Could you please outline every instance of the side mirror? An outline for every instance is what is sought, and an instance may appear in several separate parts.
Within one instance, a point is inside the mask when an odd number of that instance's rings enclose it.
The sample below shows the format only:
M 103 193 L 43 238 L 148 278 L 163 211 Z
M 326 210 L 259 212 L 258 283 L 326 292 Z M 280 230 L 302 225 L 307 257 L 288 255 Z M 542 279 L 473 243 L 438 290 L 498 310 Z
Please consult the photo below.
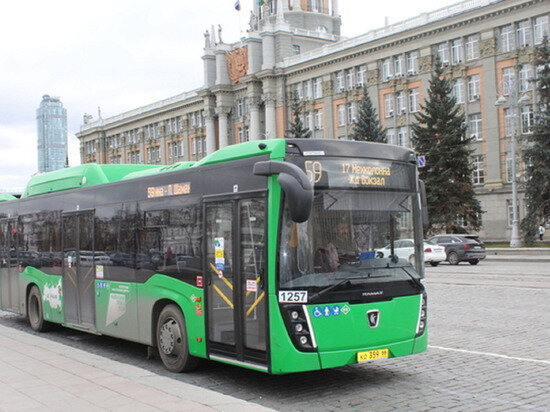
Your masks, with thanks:
M 425 184 L 422 180 L 419 180 L 419 185 L 421 200 L 422 218 L 424 230 L 425 229 L 429 226 L 429 221 L 428 208 L 426 191 Z
M 313 201 L 313 187 L 305 172 L 293 164 L 281 161 L 259 161 L 254 166 L 253 173 L 256 175 L 270 176 L 275 174 L 279 174 L 278 181 L 284 191 L 288 201 L 291 217 L 294 222 L 301 223 L 307 221 L 310 217 Z

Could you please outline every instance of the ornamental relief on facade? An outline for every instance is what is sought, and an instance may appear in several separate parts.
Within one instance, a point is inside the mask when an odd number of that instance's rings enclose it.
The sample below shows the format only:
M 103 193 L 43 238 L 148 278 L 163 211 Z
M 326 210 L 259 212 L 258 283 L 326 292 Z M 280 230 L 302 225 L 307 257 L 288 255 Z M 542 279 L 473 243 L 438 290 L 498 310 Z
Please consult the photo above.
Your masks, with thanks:
M 528 47 L 524 47 L 519 50 L 518 61 L 519 64 L 525 64 L 532 63 L 534 60 L 534 48 L 530 46 Z
M 400 126 L 405 126 L 407 123 L 406 115 L 404 114 L 402 114 L 397 116 L 397 125 Z
M 248 48 L 249 47 L 245 46 L 226 53 L 228 66 L 228 70 L 230 78 L 232 83 L 239 83 L 241 78 L 247 74 L 248 68 Z
M 408 82 L 406 78 L 405 77 L 401 77 L 395 80 L 395 91 L 399 92 L 400 91 L 406 91 L 408 87 Z
M 487 38 L 489 39 L 484 39 L 480 41 L 480 53 L 481 57 L 486 57 L 493 56 L 496 52 L 496 42 L 495 38 Z
M 427 56 L 423 56 L 419 58 L 419 71 L 422 73 L 431 72 L 432 68 L 433 56 L 429 55 Z
M 333 90 L 333 82 L 332 80 L 328 80 L 323 82 L 322 83 L 322 92 L 323 96 L 329 96 L 332 94 Z
M 377 69 L 373 69 L 375 70 L 368 70 L 367 73 L 367 83 L 369 86 L 373 86 L 378 84 L 379 78 L 379 70 Z

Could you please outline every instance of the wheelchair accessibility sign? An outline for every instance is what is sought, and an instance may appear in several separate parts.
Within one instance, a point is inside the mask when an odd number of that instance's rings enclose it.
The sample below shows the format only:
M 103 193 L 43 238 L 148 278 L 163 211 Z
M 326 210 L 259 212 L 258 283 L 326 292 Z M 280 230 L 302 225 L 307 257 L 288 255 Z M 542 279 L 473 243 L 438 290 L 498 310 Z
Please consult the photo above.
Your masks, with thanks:
M 342 313 L 347 315 L 351 310 L 348 305 L 344 305 L 344 307 L 337 305 L 330 306 L 314 306 L 312 315 L 316 318 L 325 317 L 329 317 L 333 316 L 334 317 L 338 316 Z

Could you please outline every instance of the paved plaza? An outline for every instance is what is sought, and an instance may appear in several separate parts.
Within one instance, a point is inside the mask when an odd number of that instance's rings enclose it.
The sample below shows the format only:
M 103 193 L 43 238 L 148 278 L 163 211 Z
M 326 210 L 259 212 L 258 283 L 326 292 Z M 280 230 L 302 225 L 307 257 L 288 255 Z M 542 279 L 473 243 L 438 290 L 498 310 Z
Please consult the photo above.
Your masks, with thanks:
M 99 366 L 111 361 L 117 367 L 106 372 L 127 379 L 129 387 L 159 380 L 159 386 L 148 390 L 165 391 L 168 405 L 176 396 L 185 399 L 185 393 L 198 394 L 198 387 L 213 391 L 214 397 L 226 395 L 249 402 L 245 407 L 255 409 L 261 405 L 278 410 L 336 411 L 347 410 L 375 411 L 444 409 L 469 410 L 524 410 L 547 411 L 550 404 L 550 286 L 550 266 L 543 262 L 486 261 L 474 266 L 463 264 L 452 266 L 445 264 L 427 270 L 426 283 L 429 295 L 430 346 L 427 352 L 418 355 L 322 371 L 281 376 L 271 376 L 213 362 L 206 362 L 194 373 L 175 375 L 165 371 L 158 360 L 146 358 L 144 346 L 110 338 L 90 335 L 62 328 L 50 333 L 37 335 L 31 332 L 22 317 L 0 312 L 0 329 L 4 334 L 11 329 L 17 336 L 40 336 L 46 350 L 53 343 L 67 345 L 64 350 L 69 354 L 76 348 L 81 356 L 92 356 Z M 32 382 L 26 384 L 26 393 L 13 386 L 14 380 L 0 384 L 0 410 L 14 410 L 6 407 L 5 401 L 20 393 L 27 395 L 32 392 Z M 104 394 L 113 390 L 103 378 L 91 376 L 74 378 L 88 380 L 95 389 L 103 408 L 108 408 Z M 2 355 L 0 368 L 3 372 L 7 362 L 11 368 L 18 368 L 17 357 L 5 359 Z M 141 409 L 160 410 L 161 404 L 141 403 Z M 188 402 L 208 402 L 193 398 L 180 401 L 183 409 Z M 47 403 L 49 407 L 61 409 L 63 404 Z M 74 374 L 86 375 L 85 370 L 70 371 Z M 217 404 L 209 407 L 229 411 Z M 6 397 L 6 389 L 12 394 Z

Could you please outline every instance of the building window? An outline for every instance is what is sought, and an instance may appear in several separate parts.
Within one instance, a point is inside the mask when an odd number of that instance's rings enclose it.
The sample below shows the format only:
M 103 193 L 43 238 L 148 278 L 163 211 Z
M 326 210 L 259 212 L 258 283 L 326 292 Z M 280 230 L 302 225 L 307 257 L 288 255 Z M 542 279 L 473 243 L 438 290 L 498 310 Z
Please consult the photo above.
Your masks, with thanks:
M 548 36 L 549 34 L 549 29 L 548 16 L 543 16 L 535 18 L 534 23 L 534 35 L 535 43 L 537 44 L 542 43 L 543 39 L 545 35 Z
M 398 128 L 397 137 L 397 141 L 396 143 L 397 145 L 405 147 L 407 143 L 407 127 L 400 127 Z
M 300 45 L 293 45 L 293 51 L 295 55 L 297 55 L 301 54 L 301 50 Z
M 472 35 L 467 37 L 466 44 L 466 59 L 468 60 L 472 60 L 476 59 L 480 57 L 479 42 L 479 36 L 477 35 Z
M 531 44 L 531 29 L 529 20 L 525 20 L 520 22 L 519 21 L 517 28 L 517 37 L 518 45 L 519 47 L 523 47 L 530 46 Z
M 304 127 L 307 129 L 311 129 L 312 127 L 312 113 L 310 112 L 306 112 L 304 115 Z
M 354 80 L 355 76 L 354 69 L 349 69 L 345 71 L 346 85 L 346 87 L 348 90 L 353 88 L 354 86 L 355 81 Z
M 515 43 L 514 30 L 513 25 L 508 25 L 500 29 L 500 52 L 509 52 L 515 49 Z
M 442 43 L 437 46 L 437 52 L 440 62 L 444 65 L 446 65 L 450 63 L 449 47 L 448 43 Z
M 478 113 L 476 114 L 469 115 L 469 131 L 470 137 L 474 140 L 478 140 L 482 139 L 482 121 L 481 114 Z
M 299 100 L 303 100 L 304 97 L 303 92 L 303 84 L 301 83 L 297 83 L 299 84 L 294 85 L 294 98 L 298 99 Z
M 481 155 L 474 155 L 473 157 L 472 155 L 473 175 L 473 183 L 476 184 L 483 184 L 484 182 L 484 176 L 485 174 L 484 169 L 484 165 L 483 156 Z
M 393 116 L 394 112 L 394 97 L 392 93 L 389 93 L 384 95 L 384 97 L 385 117 L 389 117 Z
M 242 117 L 244 114 L 244 99 L 237 99 L 237 115 L 238 117 Z
M 367 66 L 363 65 L 358 68 L 357 79 L 357 85 L 360 86 L 364 86 L 366 83 L 366 67 Z
M 414 113 L 418 111 L 419 88 L 414 88 L 409 90 L 409 111 L 410 113 Z
M 321 9 L 320 0 L 310 0 L 311 2 L 311 11 L 316 12 L 321 12 Z
M 403 71 L 404 69 L 404 57 L 403 55 L 399 55 L 394 58 L 394 75 L 397 76 L 401 76 L 405 73 Z
M 410 75 L 416 74 L 418 71 L 418 52 L 416 51 L 412 51 L 407 54 L 407 74 Z
M 382 70 L 382 81 L 387 81 L 393 78 L 393 67 L 392 60 L 393 59 L 389 58 L 383 61 Z
M 306 100 L 311 100 L 313 97 L 312 81 L 310 80 L 308 80 L 304 82 L 304 95 Z
M 396 106 L 399 114 L 405 114 L 406 112 L 406 102 L 405 93 L 403 92 L 399 92 L 396 97 Z
M 520 66 L 519 73 L 519 84 L 520 92 L 525 92 L 531 90 L 532 90 L 532 84 L 531 80 L 533 76 L 533 71 L 531 65 L 527 64 Z
M 462 39 L 456 39 L 452 41 L 451 49 L 452 53 L 452 60 L 453 64 L 456 64 L 461 62 L 464 60 L 463 55 Z
M 464 80 L 459 78 L 455 82 L 453 86 L 453 89 L 452 94 L 456 99 L 456 103 L 459 104 L 464 103 L 465 99 L 464 98 Z
M 342 104 L 337 106 L 338 116 L 338 125 L 340 126 L 344 126 L 346 123 L 346 114 L 345 105 Z
M 530 133 L 532 132 L 532 128 L 534 121 L 534 114 L 532 108 L 532 106 L 528 105 L 530 106 L 522 106 L 521 109 L 521 123 L 522 133 L 525 134 Z
M 314 129 L 317 130 L 323 129 L 323 113 L 321 109 L 316 109 L 314 112 Z
M 345 89 L 344 82 L 344 75 L 343 71 L 340 71 L 336 73 L 336 81 L 335 83 L 336 87 L 336 91 L 339 92 L 343 91 Z
M 138 151 L 130 151 L 129 154 L 128 159 L 130 164 L 139 164 L 140 162 L 140 152 Z
M 502 83 L 503 81 L 502 88 L 502 93 L 505 95 L 509 95 L 512 91 L 512 89 L 515 85 L 515 69 L 512 67 L 508 67 L 503 69 L 502 70 Z
M 390 144 L 395 144 L 395 129 L 393 128 L 388 128 L 390 129 L 386 129 L 386 134 L 387 142 Z
M 322 98 L 322 78 L 319 77 L 319 78 L 314 79 L 314 98 Z
M 175 158 L 182 157 L 184 154 L 184 143 L 183 139 L 178 141 L 169 143 L 169 157 L 173 159 Z
M 347 124 L 350 124 L 355 123 L 355 103 L 351 102 L 353 103 L 349 103 L 346 105 L 347 119 Z
M 479 75 L 473 75 L 469 77 L 468 84 L 468 93 L 469 101 L 474 101 L 479 100 L 480 96 L 480 80 Z
M 160 150 L 159 146 L 152 146 L 154 147 L 149 147 L 147 150 L 148 162 L 149 164 L 156 163 L 160 161 Z

